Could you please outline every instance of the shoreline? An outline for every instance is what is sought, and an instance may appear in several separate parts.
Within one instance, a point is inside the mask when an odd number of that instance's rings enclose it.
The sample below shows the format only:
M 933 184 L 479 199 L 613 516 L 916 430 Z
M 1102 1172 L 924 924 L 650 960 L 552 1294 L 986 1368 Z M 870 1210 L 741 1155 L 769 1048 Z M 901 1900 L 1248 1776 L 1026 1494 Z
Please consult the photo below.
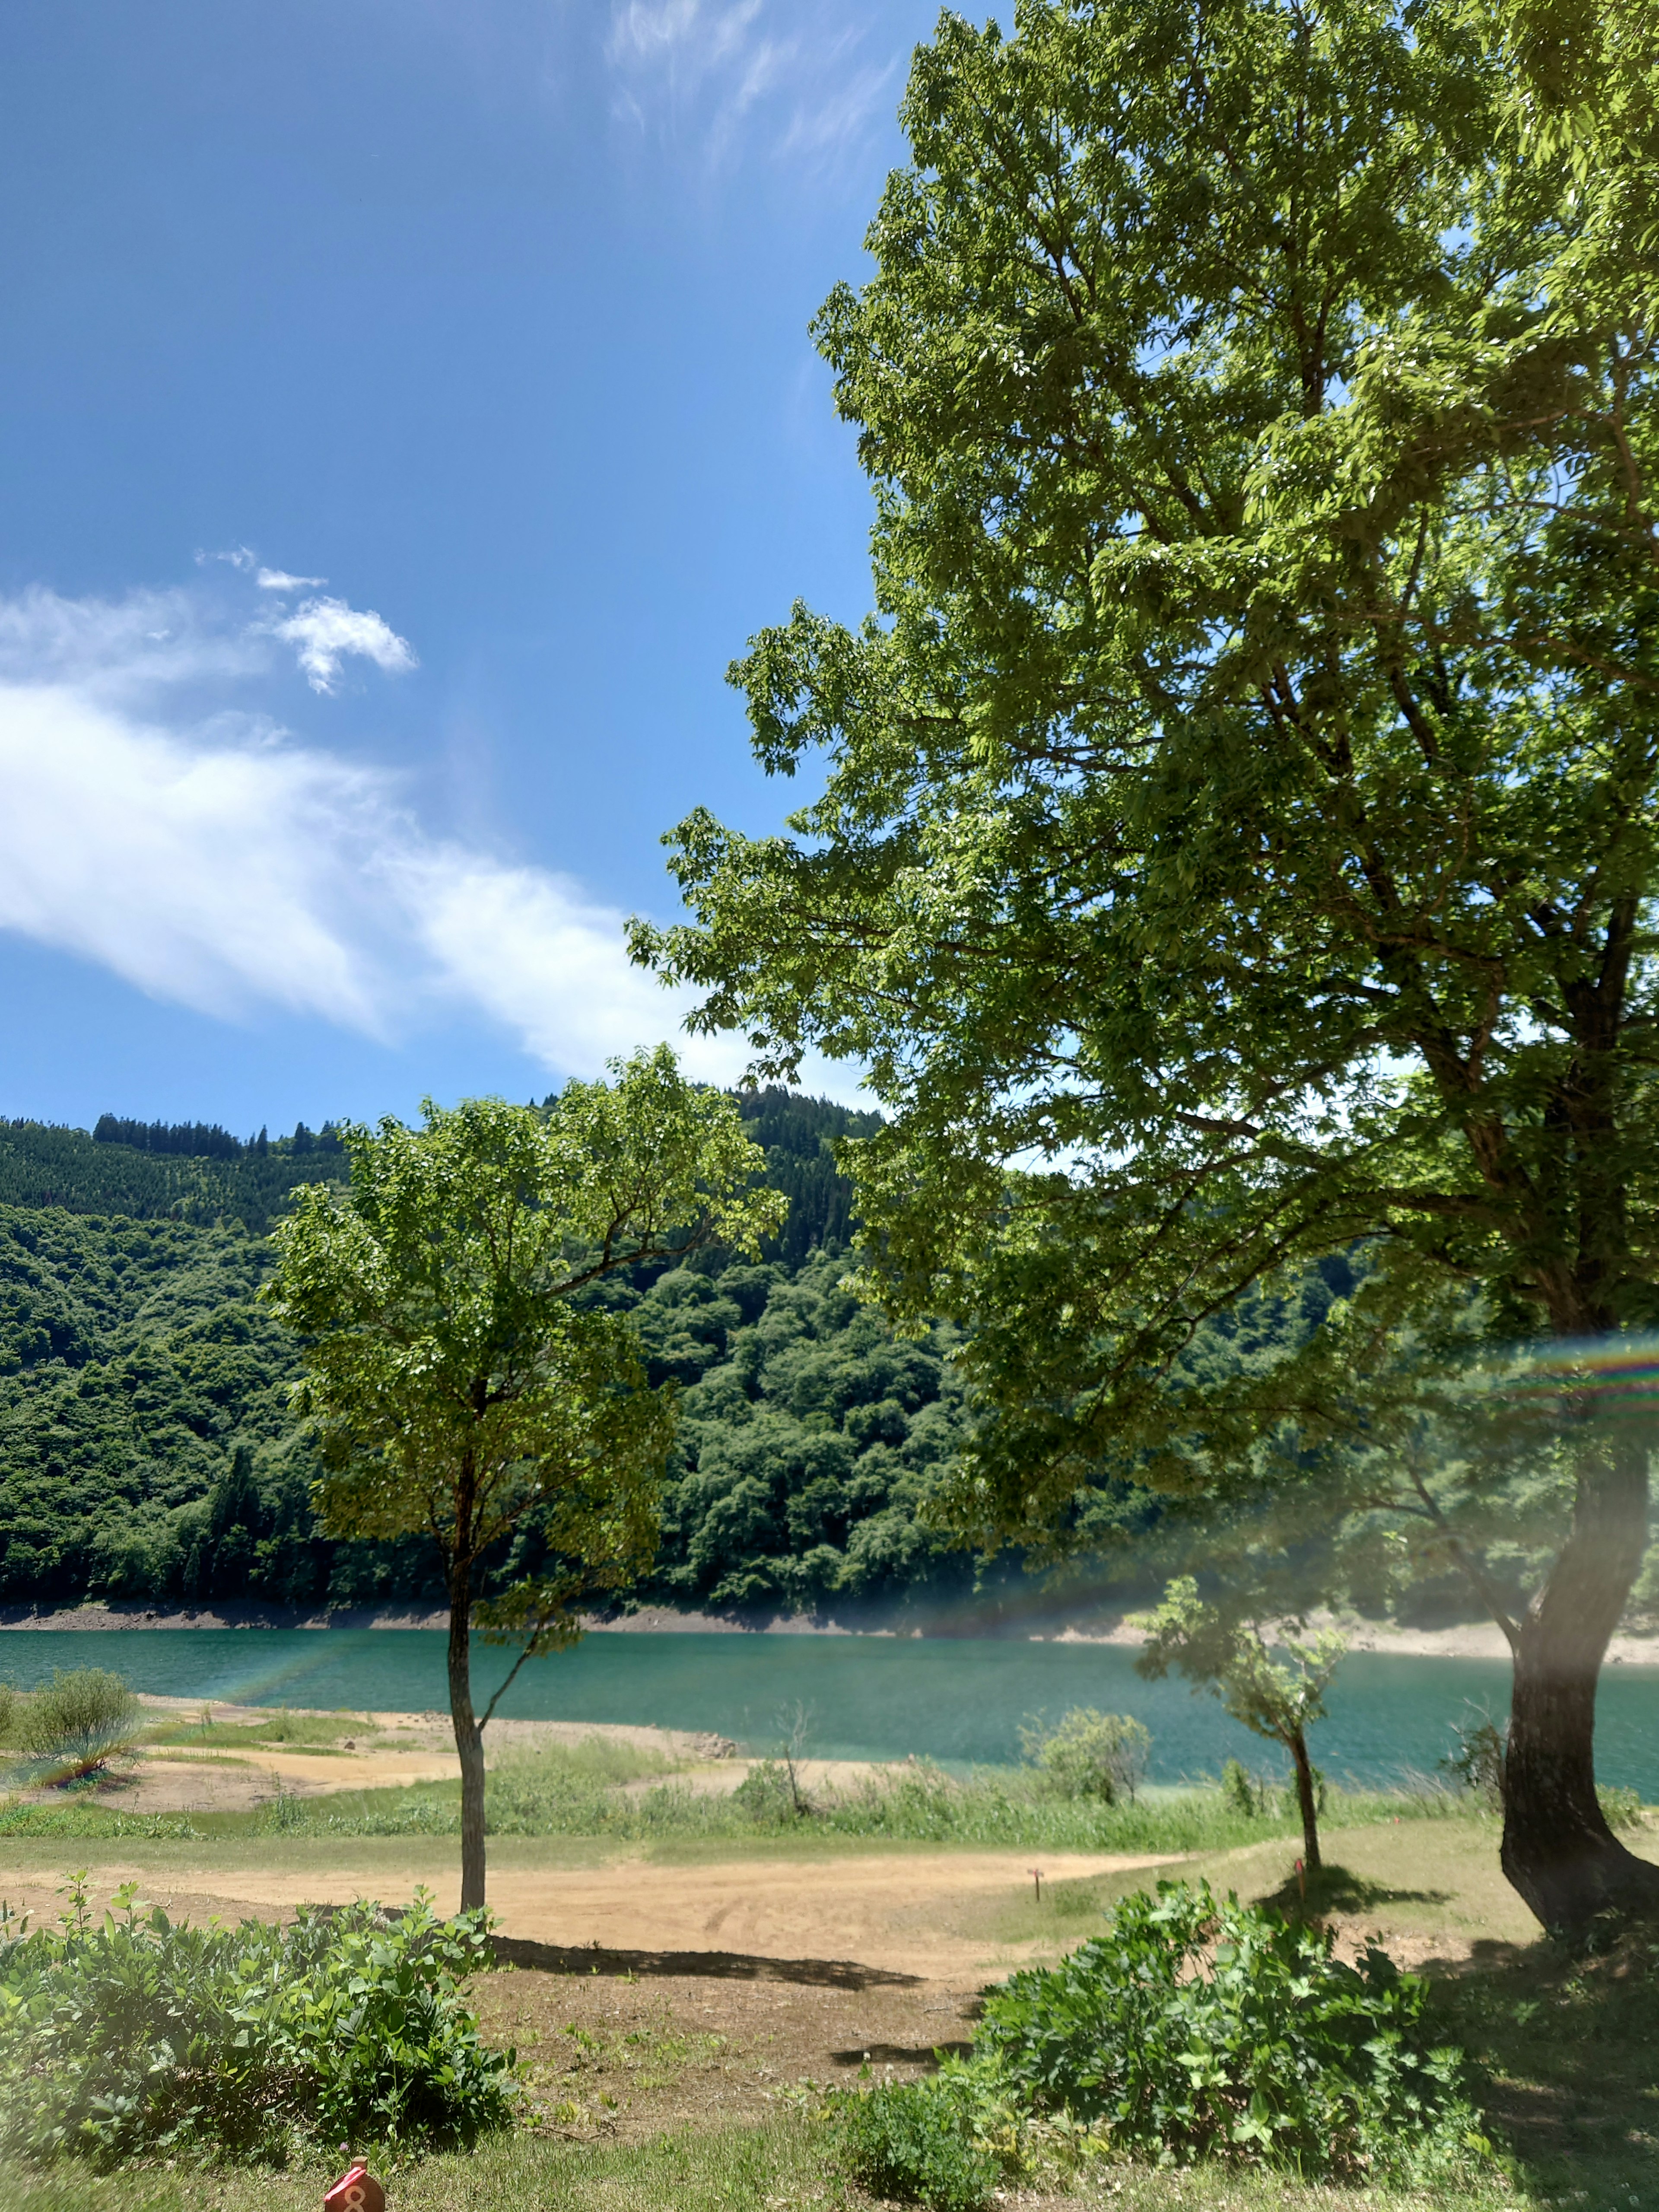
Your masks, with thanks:
M 347 1632 L 376 1630 L 447 1630 L 447 1613 L 406 1607 L 353 1607 L 325 1611 L 232 1601 L 169 1608 L 138 1604 L 88 1602 L 47 1610 L 16 1606 L 0 1607 L 0 1632 L 286 1630 Z M 1145 1638 L 1123 1615 L 1098 1615 L 1079 1623 L 1039 1629 L 1003 1622 L 977 1634 L 942 1620 L 930 1626 L 863 1626 L 790 1615 L 759 1621 L 647 1607 L 631 1615 L 586 1620 L 586 1632 L 597 1634 L 696 1634 L 843 1637 L 866 1635 L 889 1639 L 981 1640 L 1139 1646 Z M 1352 1652 L 1401 1656 L 1501 1660 L 1510 1656 L 1503 1633 L 1493 1622 L 1474 1621 L 1432 1630 L 1321 1613 L 1310 1625 L 1340 1628 L 1349 1637 Z M 1659 1633 L 1616 1633 L 1608 1648 L 1606 1664 L 1659 1667 Z

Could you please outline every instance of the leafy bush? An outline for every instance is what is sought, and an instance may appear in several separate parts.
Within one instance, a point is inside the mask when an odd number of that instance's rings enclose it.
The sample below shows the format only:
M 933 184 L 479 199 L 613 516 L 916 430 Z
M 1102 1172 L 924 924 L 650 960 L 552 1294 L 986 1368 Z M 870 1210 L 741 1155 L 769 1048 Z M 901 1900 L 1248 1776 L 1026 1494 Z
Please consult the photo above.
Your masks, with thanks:
M 757 1761 L 729 1798 L 733 1808 L 741 1810 L 757 1826 L 775 1830 L 786 1829 L 810 1815 L 815 1809 L 803 1793 L 798 1775 L 788 1762 L 770 1759 Z
M 1261 1782 L 1245 1768 L 1237 1759 L 1230 1757 L 1224 1765 L 1220 1779 L 1220 1789 L 1224 1804 L 1245 1819 L 1255 1819 L 1270 1810 L 1268 1785 Z
M 19 1702 L 15 1688 L 10 1683 L 0 1683 L 0 1744 L 8 1741 L 20 1717 Z
M 988 1999 L 975 2044 L 1035 2111 L 1058 2110 L 1107 2125 L 1114 2145 L 1182 2162 L 1211 2155 L 1329 2176 L 1397 2171 L 1404 2161 L 1462 2155 L 1480 2140 L 1462 2086 L 1462 2054 L 1430 2043 L 1425 2016 L 1427 1985 L 1370 1948 L 1357 1967 L 1337 1960 L 1328 1933 L 1297 1927 L 1273 1911 L 1218 1901 L 1206 1886 L 1161 1883 L 1156 1898 L 1137 1892 L 1116 1907 L 1107 1930 L 1054 1968 L 1022 1971 Z
M 424 1893 L 395 1921 L 363 1902 L 338 1915 L 307 1910 L 285 1928 L 247 1921 L 234 1928 L 175 1926 L 159 1909 L 140 1917 L 130 1884 L 113 1913 L 94 1923 L 77 1885 L 61 1924 L 0 1946 L 0 2144 L 34 2158 L 72 2152 L 104 2166 L 161 2152 L 280 2159 L 296 2131 L 327 2142 L 468 2141 L 512 2117 L 514 2055 L 488 2051 L 459 1995 L 458 1980 L 488 1962 L 483 1916 L 439 1922 Z
M 1644 1805 L 1640 1793 L 1635 1790 L 1616 1785 L 1598 1787 L 1597 1796 L 1602 1814 L 1611 1829 L 1631 1828 L 1642 1825 Z
M 1438 1762 L 1439 1767 L 1461 1788 L 1480 1798 L 1490 1809 L 1496 1810 L 1501 1806 L 1506 1746 L 1505 1735 L 1488 1714 L 1481 1711 L 1470 1719 L 1454 1726 L 1454 1748 Z
M 1146 1773 L 1152 1739 L 1144 1725 L 1132 1717 L 1079 1707 L 1067 1711 L 1055 1729 L 1020 1729 L 1022 1749 L 1057 1794 L 1068 1799 L 1094 1798 L 1109 1805 L 1125 1796 L 1133 1800 Z
M 103 1668 L 55 1670 L 52 1680 L 28 1698 L 16 1729 L 19 1746 L 26 1753 L 63 1775 L 90 1773 L 102 1767 L 111 1756 L 131 1747 L 137 1738 L 143 1715 L 139 1702 L 121 1676 Z
M 975 2122 L 972 2074 L 958 2067 L 935 2079 L 883 2086 L 866 2093 L 843 2093 L 830 2100 L 840 2162 L 849 2176 L 876 2197 L 922 2204 L 933 2212 L 986 2212 L 1005 2167 L 987 2147 Z

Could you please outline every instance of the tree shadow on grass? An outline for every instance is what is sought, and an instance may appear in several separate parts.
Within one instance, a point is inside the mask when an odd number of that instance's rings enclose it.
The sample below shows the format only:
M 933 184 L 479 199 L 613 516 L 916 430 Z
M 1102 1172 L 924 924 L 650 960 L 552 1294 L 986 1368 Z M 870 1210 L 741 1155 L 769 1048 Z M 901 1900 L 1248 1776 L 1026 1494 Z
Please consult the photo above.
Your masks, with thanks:
M 1292 1872 L 1278 1888 L 1264 1894 L 1256 1901 L 1279 1910 L 1295 1921 L 1313 1922 L 1333 1913 L 1362 1913 L 1390 1905 L 1446 1905 L 1454 1893 L 1447 1890 L 1400 1887 L 1373 1881 L 1338 1864 L 1328 1864 L 1303 1876 Z
M 1435 1981 L 1435 2010 L 1446 2032 L 1474 2061 L 1477 2097 L 1494 2136 L 1512 2152 L 1523 2183 L 1541 2199 L 1572 2191 L 1593 2202 L 1649 2193 L 1659 2146 L 1659 1929 L 1632 1929 L 1600 1957 L 1576 1959 L 1545 1940 L 1527 1946 L 1482 1939 L 1469 1960 Z
M 874 2065 L 914 2065 L 936 2071 L 938 2059 L 943 2056 L 968 2057 L 974 2048 L 970 2041 L 953 2040 L 913 2046 L 874 2043 L 855 2048 L 831 2051 L 829 2055 L 837 2067 L 855 2068 L 866 2063 Z
M 498 1963 L 554 1973 L 771 1981 L 860 1991 L 878 1987 L 903 1988 L 920 1986 L 925 1978 L 848 1961 L 780 1959 L 717 1951 L 664 1951 L 611 1949 L 598 1946 L 562 1946 L 495 1935 L 491 1940 Z

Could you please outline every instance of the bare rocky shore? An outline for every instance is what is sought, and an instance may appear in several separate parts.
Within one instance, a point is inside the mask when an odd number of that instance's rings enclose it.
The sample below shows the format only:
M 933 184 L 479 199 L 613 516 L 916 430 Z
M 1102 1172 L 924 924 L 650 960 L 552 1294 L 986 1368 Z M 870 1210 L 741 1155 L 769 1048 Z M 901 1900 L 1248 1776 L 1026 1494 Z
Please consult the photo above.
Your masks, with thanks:
M 448 1616 L 441 1611 L 396 1607 L 310 1610 L 247 1602 L 227 1601 L 168 1608 L 137 1603 L 90 1602 L 60 1609 L 0 1607 L 0 1630 L 94 1631 L 268 1629 L 335 1631 L 446 1628 Z M 1143 1639 L 1124 1615 L 1102 1613 L 1070 1624 L 998 1622 L 989 1631 L 954 1616 L 926 1626 L 819 1621 L 796 1615 L 748 1620 L 647 1607 L 625 1615 L 588 1621 L 589 1631 L 600 1633 L 696 1633 L 957 1638 L 988 1632 L 1009 1639 L 1136 1645 Z M 1340 1626 L 1356 1651 L 1446 1658 L 1505 1659 L 1509 1650 L 1496 1624 L 1476 1620 L 1431 1629 L 1322 1614 L 1315 1625 Z M 1659 1666 L 1659 1633 L 1632 1632 L 1616 1635 L 1607 1654 L 1609 1664 Z

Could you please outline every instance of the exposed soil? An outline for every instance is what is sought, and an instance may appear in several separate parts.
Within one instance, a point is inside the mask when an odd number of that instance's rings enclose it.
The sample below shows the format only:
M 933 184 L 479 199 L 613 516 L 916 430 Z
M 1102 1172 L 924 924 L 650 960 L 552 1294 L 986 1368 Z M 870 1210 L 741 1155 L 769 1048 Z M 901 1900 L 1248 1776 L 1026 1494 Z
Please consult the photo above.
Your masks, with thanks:
M 586 1950 L 640 1972 L 653 1960 L 683 1972 L 733 1957 L 767 1962 L 768 1972 L 860 1978 L 913 1976 L 971 1986 L 1054 1948 L 1052 1936 L 986 1933 L 1030 1886 L 1028 1853 L 927 1852 L 681 1865 L 626 1859 L 603 1866 L 544 1868 L 505 1863 L 491 1866 L 489 1899 L 504 1937 L 558 1948 L 562 1957 Z M 276 1852 L 270 1864 L 159 1880 L 152 1864 L 105 1862 L 91 1883 L 92 1904 L 100 1910 L 124 1880 L 137 1881 L 142 1897 L 180 1917 L 283 1917 L 302 1902 L 348 1904 L 365 1891 L 361 1866 L 284 1865 Z M 1042 1863 L 1048 1883 L 1085 1881 L 1169 1863 L 1147 1856 L 1051 1854 Z M 61 1908 L 61 1875 L 23 1868 L 0 1880 L 11 1906 L 50 1916 Z M 448 1866 L 430 1879 L 439 1910 L 452 1912 L 459 1904 L 459 1869 Z M 373 1887 L 385 1903 L 402 1902 L 414 1889 L 414 1877 L 380 1875 Z M 43 1844 L 37 1865 L 59 1856 Z
M 516 1970 L 479 1978 L 471 1994 L 489 2039 L 517 2049 L 531 2067 L 530 2086 L 542 2125 L 572 2134 L 636 2136 L 679 2124 L 756 2120 L 786 2085 L 848 2081 L 866 2064 L 878 2078 L 912 2078 L 933 2066 L 937 2048 L 965 2050 L 977 2008 L 977 1985 L 878 1976 L 866 1983 L 741 1975 L 641 1974 L 606 1963 L 608 1970 Z

